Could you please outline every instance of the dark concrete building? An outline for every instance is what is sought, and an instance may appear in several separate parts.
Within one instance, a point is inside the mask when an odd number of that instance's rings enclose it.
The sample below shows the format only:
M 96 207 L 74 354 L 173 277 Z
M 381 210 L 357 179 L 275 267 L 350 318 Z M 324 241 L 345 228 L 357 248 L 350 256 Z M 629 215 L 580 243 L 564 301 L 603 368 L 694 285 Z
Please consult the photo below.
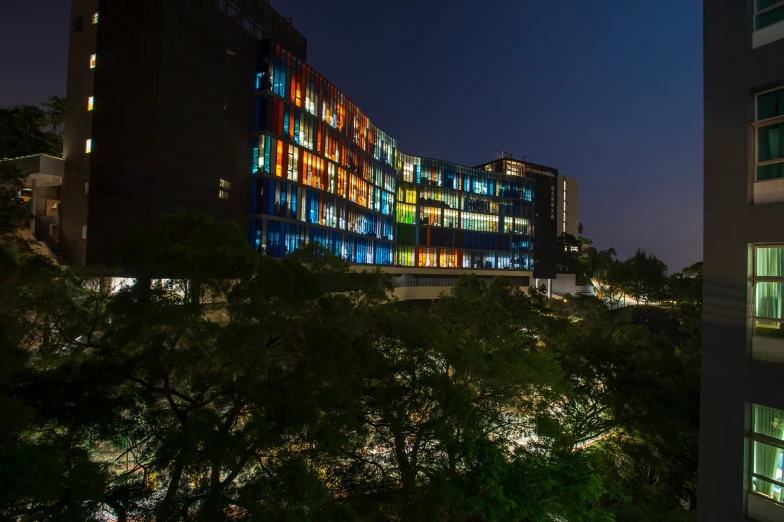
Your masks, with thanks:
M 699 466 L 699 519 L 703 522 L 754 520 L 769 522 L 784 520 L 782 461 L 784 457 L 784 335 L 783 324 L 784 250 L 784 63 L 784 0 L 704 0 L 704 162 L 704 317 Z
M 254 90 L 259 39 L 273 37 L 304 60 L 307 40 L 263 0 L 72 0 L 64 150 L 66 176 L 62 190 L 61 248 L 73 264 L 115 264 L 117 252 L 137 227 L 152 224 L 163 215 L 187 208 L 221 219 L 230 219 L 247 230 L 251 158 Z

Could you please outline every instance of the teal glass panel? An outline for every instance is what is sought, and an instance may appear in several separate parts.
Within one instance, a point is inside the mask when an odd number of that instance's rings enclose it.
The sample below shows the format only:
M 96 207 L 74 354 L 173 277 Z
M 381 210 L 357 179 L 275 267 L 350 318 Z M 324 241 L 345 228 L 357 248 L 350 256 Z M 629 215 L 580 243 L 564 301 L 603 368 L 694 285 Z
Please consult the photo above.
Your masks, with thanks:
M 776 8 L 756 16 L 756 29 L 760 29 L 769 26 L 778 22 L 784 19 L 784 4 L 783 6 Z
M 782 1 L 780 0 L 756 0 L 756 3 L 757 7 L 756 6 L 757 11 L 763 10 L 776 4 Z
M 757 96 L 757 120 L 762 120 L 774 117 L 784 115 L 784 88 L 777 90 L 765 93 Z
M 784 124 L 775 124 L 758 128 L 758 162 L 767 161 L 784 157 Z
M 784 163 L 775 164 L 762 166 L 757 167 L 757 180 L 761 181 L 780 178 L 784 176 Z

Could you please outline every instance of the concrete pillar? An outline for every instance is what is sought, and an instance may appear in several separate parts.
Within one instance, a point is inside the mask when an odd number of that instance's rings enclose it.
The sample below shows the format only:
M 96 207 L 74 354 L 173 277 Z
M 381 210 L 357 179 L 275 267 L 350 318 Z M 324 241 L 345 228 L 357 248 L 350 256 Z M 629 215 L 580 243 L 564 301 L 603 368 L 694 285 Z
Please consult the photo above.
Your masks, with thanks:
M 37 181 L 35 178 L 31 178 L 31 194 L 30 207 L 32 216 L 30 220 L 30 232 L 35 236 L 36 213 L 37 207 Z

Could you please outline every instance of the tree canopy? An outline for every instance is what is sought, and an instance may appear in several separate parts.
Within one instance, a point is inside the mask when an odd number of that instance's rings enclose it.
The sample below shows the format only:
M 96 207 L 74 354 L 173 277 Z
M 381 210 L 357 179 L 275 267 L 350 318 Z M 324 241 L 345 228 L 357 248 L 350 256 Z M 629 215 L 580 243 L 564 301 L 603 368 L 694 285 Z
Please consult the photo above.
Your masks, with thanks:
M 627 310 L 611 310 L 598 299 L 585 297 L 557 301 L 526 294 L 499 279 L 489 282 L 467 275 L 427 310 L 403 308 L 392 298 L 390 278 L 381 272 L 358 272 L 313 244 L 281 261 L 254 253 L 236 226 L 184 212 L 134 236 L 123 258 L 134 279 L 110 279 L 104 272 L 54 268 L 4 229 L 13 253 L 0 271 L 0 506 L 0 520 L 181 520 L 576 521 L 687 520 L 693 518 L 699 345 L 688 321 L 676 321 L 684 336 L 673 344 Z M 685 284 L 681 290 L 697 306 L 696 288 Z M 698 312 L 683 299 L 682 317 Z
M 57 96 L 49 96 L 40 106 L 21 104 L 4 107 L 0 106 L 0 160 L 43 153 L 58 157 L 63 156 L 63 128 L 65 117 L 65 100 Z

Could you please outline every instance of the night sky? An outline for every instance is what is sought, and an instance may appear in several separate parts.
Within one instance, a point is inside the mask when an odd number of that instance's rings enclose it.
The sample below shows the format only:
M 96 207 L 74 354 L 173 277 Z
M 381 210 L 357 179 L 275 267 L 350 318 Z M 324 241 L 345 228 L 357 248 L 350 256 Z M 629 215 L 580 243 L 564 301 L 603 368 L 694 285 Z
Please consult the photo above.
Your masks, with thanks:
M 479 2 L 436 0 L 401 0 L 390 2 L 371 0 L 273 0 L 273 5 L 308 38 L 309 63 L 358 104 L 374 122 L 397 139 L 403 152 L 471 165 L 493 160 L 498 148 L 580 179 L 580 220 L 598 248 L 615 247 L 622 259 L 641 247 L 663 259 L 672 273 L 702 258 L 702 7 L 698 0 L 598 0 L 594 1 L 484 0 Z M 48 94 L 64 95 L 70 19 L 68 0 L 29 0 L 25 2 L 0 2 L 0 105 L 41 102 Z

